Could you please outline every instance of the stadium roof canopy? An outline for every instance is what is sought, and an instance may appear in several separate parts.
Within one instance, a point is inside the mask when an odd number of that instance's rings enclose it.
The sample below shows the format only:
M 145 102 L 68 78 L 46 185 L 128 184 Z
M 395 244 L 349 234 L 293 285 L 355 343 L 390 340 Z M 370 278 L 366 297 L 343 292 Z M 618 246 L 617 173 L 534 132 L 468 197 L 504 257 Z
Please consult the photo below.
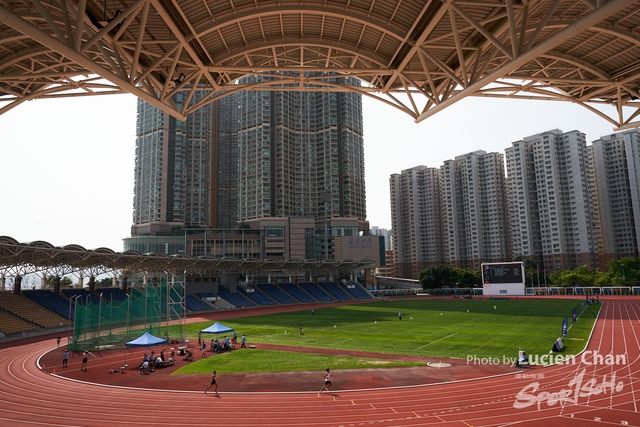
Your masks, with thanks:
M 327 91 L 357 91 L 385 102 L 421 121 L 467 96 L 558 100 L 578 103 L 609 121 L 617 130 L 640 126 L 640 1 L 617 0 L 203 0 L 1 0 L 0 5 L 0 114 L 26 101 L 38 98 L 91 95 L 130 92 L 181 119 L 200 107 L 228 93 L 244 89 Z M 177 90 L 203 88 L 210 93 L 201 100 L 179 110 L 170 98 Z M 274 79 L 258 84 L 237 84 L 243 76 L 269 74 Z M 359 78 L 363 85 L 354 87 L 328 77 L 335 74 Z
M 43 272 L 54 275 L 62 275 L 78 271 L 82 271 L 94 276 L 112 271 L 118 271 L 130 275 L 140 272 L 161 272 L 179 275 L 209 275 L 223 273 L 248 272 L 253 273 L 281 272 L 285 274 L 297 272 L 330 273 L 337 271 L 349 272 L 373 266 L 374 262 L 370 260 L 330 260 L 270 259 L 266 260 L 210 257 L 193 257 L 186 255 L 168 255 L 159 253 L 141 254 L 135 251 L 116 252 L 107 248 L 88 250 L 78 245 L 67 245 L 63 247 L 55 247 L 46 241 L 38 241 L 26 243 L 20 243 L 8 236 L 0 236 L 0 276 L 23 276 L 30 273 Z

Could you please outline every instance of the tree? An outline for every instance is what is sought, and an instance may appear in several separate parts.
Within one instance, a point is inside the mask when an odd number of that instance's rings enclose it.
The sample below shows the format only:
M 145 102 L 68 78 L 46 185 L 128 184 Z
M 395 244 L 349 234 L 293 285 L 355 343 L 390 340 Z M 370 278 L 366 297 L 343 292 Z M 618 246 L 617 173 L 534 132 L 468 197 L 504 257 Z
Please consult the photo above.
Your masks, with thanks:
M 455 271 L 457 275 L 457 282 L 458 286 L 463 287 L 478 287 L 482 285 L 482 274 L 480 269 L 466 269 L 456 268 Z
M 515 260 L 524 263 L 525 286 L 537 286 L 538 282 L 537 283 L 538 269 L 537 264 L 533 261 L 520 255 L 515 258 Z
M 110 286 L 113 282 L 113 281 L 112 277 L 106 277 L 99 280 L 96 280 L 95 283 L 97 285 L 106 286 Z
M 431 289 L 449 286 L 458 282 L 458 276 L 455 270 L 445 265 L 438 265 L 440 266 L 430 267 L 420 272 L 418 278 L 423 289 Z
M 594 285 L 595 281 L 595 273 L 589 270 L 586 265 L 570 270 L 552 273 L 552 275 L 558 274 L 554 278 L 554 284 L 563 287 L 569 287 L 582 286 L 589 287 Z
M 607 263 L 610 281 L 610 285 L 617 286 L 633 286 L 640 283 L 640 259 L 636 258 L 621 258 L 612 260 Z
M 611 282 L 610 272 L 607 271 L 607 272 L 596 269 L 595 273 L 594 274 L 594 285 L 599 287 L 606 286 L 610 286 Z

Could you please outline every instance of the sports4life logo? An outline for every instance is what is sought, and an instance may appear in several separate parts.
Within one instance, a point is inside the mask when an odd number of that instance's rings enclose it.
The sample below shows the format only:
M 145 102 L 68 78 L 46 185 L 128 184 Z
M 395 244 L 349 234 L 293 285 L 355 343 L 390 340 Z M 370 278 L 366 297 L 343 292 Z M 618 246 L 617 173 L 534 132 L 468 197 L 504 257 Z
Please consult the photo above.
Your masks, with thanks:
M 550 407 L 560 403 L 572 403 L 577 405 L 580 399 L 603 394 L 611 394 L 622 391 L 625 384 L 621 381 L 616 381 L 615 372 L 610 375 L 604 375 L 600 383 L 594 378 L 585 381 L 586 368 L 568 382 L 568 388 L 564 388 L 556 392 L 539 391 L 540 386 L 540 382 L 533 382 L 524 387 L 515 397 L 514 408 L 521 409 L 536 405 L 539 411 L 544 403 Z

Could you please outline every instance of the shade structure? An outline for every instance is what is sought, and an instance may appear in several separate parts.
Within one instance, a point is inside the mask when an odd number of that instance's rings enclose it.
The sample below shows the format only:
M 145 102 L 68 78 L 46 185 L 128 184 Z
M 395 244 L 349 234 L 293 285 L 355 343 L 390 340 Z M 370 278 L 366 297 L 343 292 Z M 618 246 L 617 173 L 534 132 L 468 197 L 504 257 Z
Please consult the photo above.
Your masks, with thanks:
M 230 327 L 225 326 L 218 322 L 215 322 L 214 324 L 200 331 L 200 333 L 208 333 L 217 334 L 229 332 L 232 332 L 234 329 Z
M 128 342 L 126 342 L 126 346 L 150 346 L 162 344 L 167 343 L 167 340 L 162 338 L 156 337 L 152 335 L 147 332 L 146 331 L 143 335 L 136 339 Z

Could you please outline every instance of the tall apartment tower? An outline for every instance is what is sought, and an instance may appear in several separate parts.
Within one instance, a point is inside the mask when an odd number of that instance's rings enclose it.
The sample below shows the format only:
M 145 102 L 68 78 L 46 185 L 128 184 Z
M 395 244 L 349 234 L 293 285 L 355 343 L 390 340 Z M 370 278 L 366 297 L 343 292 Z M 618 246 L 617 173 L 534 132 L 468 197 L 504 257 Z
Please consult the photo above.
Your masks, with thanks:
M 599 213 L 601 227 L 603 262 L 614 258 L 627 257 L 638 257 L 639 253 L 638 242 L 640 238 L 640 131 L 635 130 L 608 135 L 592 142 L 593 158 L 597 188 Z
M 233 228 L 237 226 L 237 215 L 238 143 L 238 111 L 237 94 L 230 94 L 211 104 L 212 121 L 211 144 L 211 191 L 210 195 L 211 205 L 209 225 L 215 228 Z
M 591 169 L 585 135 L 578 131 L 564 132 L 557 129 L 525 138 L 512 144 L 506 151 L 507 163 L 507 185 L 514 256 L 521 255 L 533 260 L 548 273 L 555 269 L 570 269 L 585 265 L 592 269 L 597 266 L 597 227 L 591 187 Z
M 417 279 L 419 272 L 429 267 L 441 264 L 443 260 L 443 252 L 441 202 L 441 171 L 437 168 L 432 168 L 425 166 L 418 166 L 391 175 L 390 183 L 391 223 L 392 221 L 394 261 L 398 277 Z
M 359 231 L 367 231 L 364 173 L 364 153 L 362 107 L 361 94 L 337 92 L 262 91 L 240 91 L 238 101 L 238 220 L 253 228 L 265 229 L 270 250 L 269 255 L 290 258 L 311 258 L 332 257 L 333 247 L 329 237 L 345 235 L 358 235 Z M 247 76 L 242 83 L 258 84 L 270 76 Z M 358 85 L 358 81 L 352 78 L 334 77 L 335 82 Z
M 481 150 L 458 156 L 453 160 L 445 161 L 441 168 L 442 176 L 442 202 L 444 261 L 450 265 L 463 268 L 479 268 L 482 262 L 498 262 L 510 260 L 510 250 L 509 225 L 506 204 L 506 189 L 504 167 L 504 156 L 500 153 L 487 153 Z
M 136 145 L 132 236 L 153 236 L 170 234 L 175 227 L 221 227 L 234 226 L 236 217 L 235 201 L 236 191 L 235 187 L 237 107 L 234 94 L 214 103 L 207 105 L 189 115 L 186 121 L 180 121 L 139 98 L 137 108 Z M 194 103 L 201 99 L 203 91 L 196 91 L 190 99 L 190 91 L 185 90 L 177 93 L 173 100 L 180 109 L 187 101 Z
M 322 219 L 326 216 L 366 219 L 362 106 L 361 95 L 354 93 L 326 92 L 268 91 L 242 91 L 239 96 L 239 127 L 238 131 L 239 179 L 239 220 L 248 220 L 253 218 L 295 216 Z M 268 77 L 260 76 L 249 76 L 244 79 L 243 83 L 257 83 Z M 357 79 L 335 77 L 335 80 L 357 85 Z

